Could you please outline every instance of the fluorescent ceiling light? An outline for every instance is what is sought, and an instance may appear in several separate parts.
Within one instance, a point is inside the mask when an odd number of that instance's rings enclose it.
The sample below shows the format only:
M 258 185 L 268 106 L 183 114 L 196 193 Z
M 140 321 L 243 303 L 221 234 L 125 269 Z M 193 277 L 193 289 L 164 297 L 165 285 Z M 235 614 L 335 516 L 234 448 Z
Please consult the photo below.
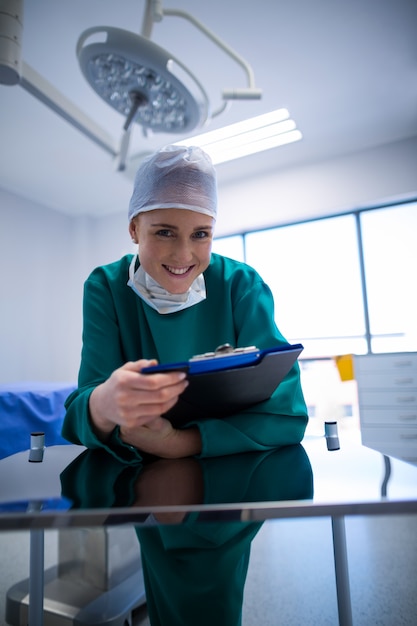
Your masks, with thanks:
M 296 124 L 290 117 L 287 109 L 279 109 L 262 115 L 184 140 L 178 141 L 176 145 L 196 145 L 204 149 L 212 159 L 214 164 L 217 164 L 297 141 L 302 139 L 302 133 L 297 129 Z

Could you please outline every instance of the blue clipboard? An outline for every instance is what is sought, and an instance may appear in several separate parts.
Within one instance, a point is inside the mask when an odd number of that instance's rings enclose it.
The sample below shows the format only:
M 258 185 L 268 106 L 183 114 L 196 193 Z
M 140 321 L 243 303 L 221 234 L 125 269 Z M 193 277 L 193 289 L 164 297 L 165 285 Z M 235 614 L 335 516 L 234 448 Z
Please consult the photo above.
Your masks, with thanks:
M 209 418 L 223 418 L 268 399 L 288 373 L 303 349 L 302 344 L 286 344 L 263 350 L 253 347 L 230 349 L 226 344 L 214 352 L 196 356 L 188 361 L 166 364 L 160 364 L 143 369 L 141 373 L 150 374 L 159 372 L 186 371 L 189 384 L 174 407 L 164 415 L 175 427 L 179 427 L 190 421 Z

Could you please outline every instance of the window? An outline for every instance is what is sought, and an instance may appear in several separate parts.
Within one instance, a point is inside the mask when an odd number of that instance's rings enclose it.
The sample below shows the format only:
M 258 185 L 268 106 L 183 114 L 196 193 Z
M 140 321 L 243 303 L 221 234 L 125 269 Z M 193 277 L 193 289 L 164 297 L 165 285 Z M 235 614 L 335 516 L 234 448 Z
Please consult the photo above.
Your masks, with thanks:
M 243 240 L 242 236 L 237 235 L 235 236 L 225 237 L 217 239 L 214 239 L 212 249 L 213 252 L 220 254 L 224 256 L 232 258 L 239 261 L 244 261 L 244 247 Z
M 277 325 L 289 341 L 304 343 L 304 356 L 324 356 L 355 352 L 366 353 L 365 326 L 355 219 L 352 214 L 338 217 L 248 234 L 246 238 L 246 260 L 257 270 L 272 289 L 275 300 Z
M 362 235 L 371 338 L 371 352 L 388 352 L 417 350 L 417 248 L 416 244 L 417 224 L 417 202 L 409 204 L 365 212 L 361 214 Z

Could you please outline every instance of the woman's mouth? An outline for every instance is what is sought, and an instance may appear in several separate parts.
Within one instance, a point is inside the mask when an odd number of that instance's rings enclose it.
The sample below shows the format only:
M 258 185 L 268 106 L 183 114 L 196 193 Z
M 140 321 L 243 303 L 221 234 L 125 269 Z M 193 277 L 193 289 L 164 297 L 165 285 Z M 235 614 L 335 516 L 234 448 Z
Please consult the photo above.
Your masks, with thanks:
M 165 269 L 170 273 L 179 276 L 187 274 L 192 268 L 194 266 L 180 267 L 174 267 L 166 265 L 164 265 Z

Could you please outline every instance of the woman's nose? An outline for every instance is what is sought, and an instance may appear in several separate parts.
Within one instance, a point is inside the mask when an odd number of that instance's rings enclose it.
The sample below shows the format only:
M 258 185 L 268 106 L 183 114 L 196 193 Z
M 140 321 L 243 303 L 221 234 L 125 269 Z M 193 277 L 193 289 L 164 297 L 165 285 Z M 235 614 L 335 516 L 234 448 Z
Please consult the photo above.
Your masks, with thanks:
M 187 264 L 192 260 L 193 256 L 191 243 L 187 241 L 177 240 L 174 247 L 173 254 L 174 258 L 178 263 Z

